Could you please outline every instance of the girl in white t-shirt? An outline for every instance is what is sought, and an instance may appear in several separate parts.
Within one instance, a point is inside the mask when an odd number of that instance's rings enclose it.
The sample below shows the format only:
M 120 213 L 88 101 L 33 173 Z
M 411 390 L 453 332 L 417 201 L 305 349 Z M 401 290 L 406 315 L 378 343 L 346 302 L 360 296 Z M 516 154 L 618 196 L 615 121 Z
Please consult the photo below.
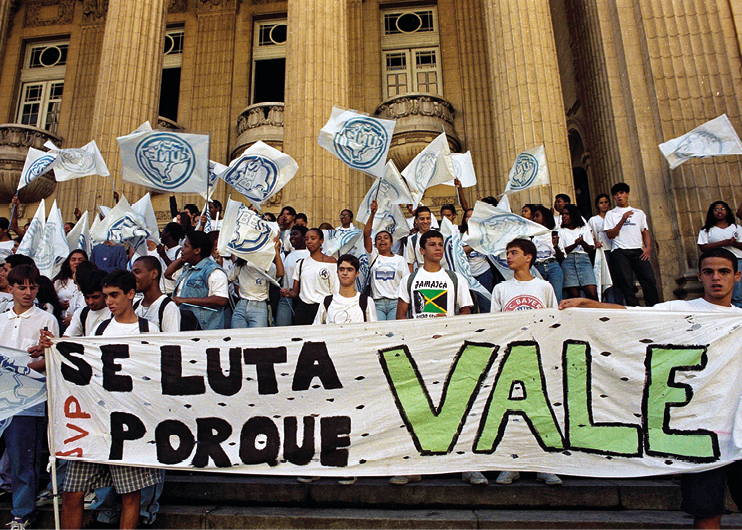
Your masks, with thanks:
M 298 261 L 293 276 L 293 289 L 281 289 L 282 297 L 299 298 L 295 308 L 294 325 L 312 325 L 320 304 L 326 296 L 337 293 L 337 263 L 335 258 L 322 253 L 323 231 L 317 228 L 313 228 L 306 232 L 305 241 L 306 247 L 310 254 L 308 258 Z
M 62 264 L 60 271 L 53 279 L 54 287 L 60 302 L 64 311 L 62 315 L 65 327 L 68 325 L 72 315 L 77 308 L 73 305 L 78 296 L 79 290 L 74 278 L 75 273 L 78 265 L 84 261 L 88 261 L 87 253 L 83 250 L 78 249 L 71 252 Z
M 566 255 L 561 264 L 564 280 L 563 286 L 569 298 L 579 297 L 579 292 L 581 288 L 589 299 L 598 300 L 595 276 L 589 254 L 594 250 L 594 243 L 591 230 L 584 222 L 576 205 L 567 204 L 562 211 L 561 220 L 561 225 L 558 230 L 558 234 Z
M 239 300 L 234 309 L 231 322 L 231 328 L 247 328 L 268 327 L 269 321 L 269 292 L 270 280 L 276 280 L 284 275 L 283 263 L 280 256 L 281 246 L 281 239 L 277 236 L 274 241 L 275 249 L 275 257 L 267 273 L 242 258 L 233 256 L 234 266 L 228 275 L 229 281 L 237 284 Z
M 734 215 L 729 205 L 723 201 L 716 201 L 710 205 L 707 213 L 705 225 L 700 231 L 697 243 L 701 252 L 715 248 L 722 247 L 733 253 L 738 261 L 738 266 L 742 270 L 742 232 L 742 227 L 735 224 Z M 735 283 L 732 301 L 733 306 L 742 307 L 742 280 Z

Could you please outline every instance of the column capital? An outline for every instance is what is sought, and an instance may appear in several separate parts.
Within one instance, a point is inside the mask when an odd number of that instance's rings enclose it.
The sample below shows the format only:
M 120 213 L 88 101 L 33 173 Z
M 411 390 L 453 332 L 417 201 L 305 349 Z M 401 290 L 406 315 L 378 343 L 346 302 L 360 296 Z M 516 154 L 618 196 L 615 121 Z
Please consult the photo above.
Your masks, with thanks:
M 104 23 L 108 7 L 109 0 L 83 0 L 83 24 L 95 24 Z
M 198 13 L 204 12 L 223 11 L 235 10 L 237 8 L 238 0 L 198 0 Z

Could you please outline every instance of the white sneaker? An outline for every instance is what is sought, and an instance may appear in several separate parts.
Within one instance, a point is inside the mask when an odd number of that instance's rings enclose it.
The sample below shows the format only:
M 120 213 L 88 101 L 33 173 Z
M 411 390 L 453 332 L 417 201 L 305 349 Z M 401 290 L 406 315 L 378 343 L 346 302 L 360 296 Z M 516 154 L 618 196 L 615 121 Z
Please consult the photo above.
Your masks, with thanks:
M 537 473 L 536 478 L 538 481 L 543 482 L 548 485 L 562 485 L 562 481 L 556 474 L 550 473 Z
M 5 525 L 12 530 L 26 530 L 30 525 L 30 521 L 25 521 L 20 518 L 15 518 Z
M 96 499 L 96 496 L 95 491 L 90 491 L 85 494 L 84 499 L 84 508 L 85 510 L 89 510 L 91 505 L 93 504 Z
M 399 485 L 404 485 L 409 483 L 413 483 L 420 482 L 422 478 L 421 475 L 409 475 L 405 476 L 396 476 L 392 477 L 389 481 L 390 484 Z
M 488 485 L 489 483 L 488 479 L 480 472 L 462 472 L 462 481 L 467 482 L 473 485 Z
M 495 483 L 505 485 L 510 484 L 514 481 L 520 479 L 520 473 L 518 472 L 506 471 L 502 471 L 498 476 Z
M 299 483 L 309 483 L 320 480 L 321 477 L 317 476 L 301 476 L 296 478 Z

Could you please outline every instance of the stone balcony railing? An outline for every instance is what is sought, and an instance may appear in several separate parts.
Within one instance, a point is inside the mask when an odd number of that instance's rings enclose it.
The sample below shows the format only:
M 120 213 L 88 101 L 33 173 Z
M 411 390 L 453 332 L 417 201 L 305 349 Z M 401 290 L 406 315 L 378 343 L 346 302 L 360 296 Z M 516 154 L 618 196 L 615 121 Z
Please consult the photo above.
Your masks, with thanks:
M 388 99 L 380 104 L 374 113 L 381 118 L 397 120 L 389 155 L 400 170 L 407 166 L 418 153 L 437 136 L 445 131 L 452 152 L 459 152 L 461 144 L 454 127 L 454 120 L 455 112 L 451 103 L 439 96 L 421 93 L 409 93 Z
M 162 116 L 158 116 L 157 123 L 157 129 L 164 130 L 168 130 L 181 131 L 185 129 L 181 125 L 174 121 L 169 119 Z
M 237 120 L 237 132 L 238 136 L 236 144 L 231 154 L 231 160 L 235 159 L 247 148 L 258 141 L 262 141 L 277 149 L 282 150 L 283 144 L 284 118 L 284 102 L 265 102 L 251 105 L 244 109 Z
M 30 147 L 46 151 L 43 144 L 50 140 L 56 145 L 61 147 L 62 143 L 61 139 L 45 130 L 31 126 L 14 124 L 0 124 L 0 203 L 9 203 L 16 192 L 22 170 Z M 20 202 L 25 204 L 36 202 L 51 195 L 56 187 L 53 171 L 48 172 L 20 190 L 19 195 Z

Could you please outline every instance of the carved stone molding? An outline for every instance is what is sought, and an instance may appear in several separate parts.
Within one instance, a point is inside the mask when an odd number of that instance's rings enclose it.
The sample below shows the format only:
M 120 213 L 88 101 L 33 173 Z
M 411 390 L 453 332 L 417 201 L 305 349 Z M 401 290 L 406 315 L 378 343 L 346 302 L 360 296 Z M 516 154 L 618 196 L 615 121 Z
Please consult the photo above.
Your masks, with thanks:
M 201 12 L 220 11 L 235 10 L 237 6 L 237 0 L 198 0 L 198 11 Z
M 107 11 L 109 0 L 83 0 L 83 24 L 100 24 L 105 22 L 105 18 Z
M 62 24 L 70 24 L 73 20 L 74 14 L 75 0 L 39 0 L 32 1 L 27 4 L 24 27 L 35 27 Z
M 187 11 L 187 0 L 168 0 L 167 9 L 168 13 L 179 13 Z
M 158 115 L 157 125 L 157 129 L 166 130 L 183 131 L 184 129 L 181 125 L 174 121 L 164 117 Z
M 436 117 L 444 120 L 452 126 L 454 123 L 454 108 L 449 102 L 442 98 L 426 94 L 416 94 L 412 93 L 392 98 L 379 105 L 375 114 L 383 118 L 396 119 L 412 116 L 419 116 Z
M 262 141 L 282 151 L 284 128 L 284 102 L 267 102 L 252 105 L 244 109 L 237 120 L 237 130 L 238 136 L 236 145 L 231 154 L 232 160 L 238 156 L 248 147 L 258 141 Z
M 15 148 L 26 148 L 33 147 L 42 151 L 45 142 L 50 140 L 59 147 L 63 146 L 60 138 L 42 129 L 25 125 L 7 124 L 0 124 L 0 146 Z
M 16 191 L 21 173 L 29 148 L 33 147 L 40 150 L 46 150 L 43 146 L 46 141 L 50 140 L 59 147 L 63 146 L 61 139 L 45 130 L 30 126 L 11 124 L 1 124 L 0 129 L 0 202 L 8 203 Z M 47 197 L 54 191 L 56 184 L 52 171 L 38 178 L 20 190 L 19 197 L 22 203 L 31 203 Z

